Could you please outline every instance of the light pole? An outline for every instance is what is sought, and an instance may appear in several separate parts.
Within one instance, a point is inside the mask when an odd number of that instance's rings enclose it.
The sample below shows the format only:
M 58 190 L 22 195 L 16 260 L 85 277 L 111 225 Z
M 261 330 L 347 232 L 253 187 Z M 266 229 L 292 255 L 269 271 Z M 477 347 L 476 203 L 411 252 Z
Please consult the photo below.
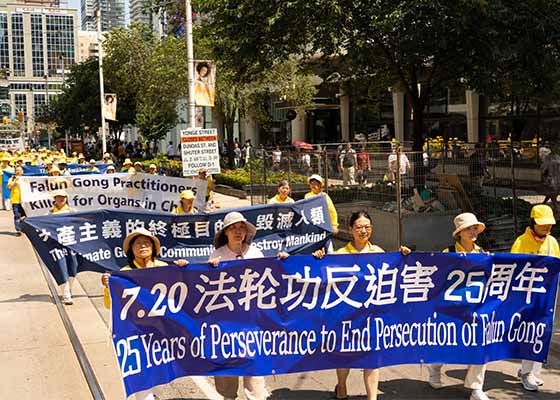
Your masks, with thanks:
M 45 91 L 46 93 L 45 102 L 47 110 L 49 110 L 49 91 L 48 74 L 48 70 L 47 68 L 47 72 L 44 76 L 45 82 Z M 51 147 L 51 134 L 48 122 L 47 120 L 47 125 L 48 145 L 49 150 Z
M 98 47 L 99 73 L 100 94 L 101 116 L 101 126 L 102 146 L 102 150 L 103 154 L 107 151 L 106 134 L 106 126 L 104 114 L 104 91 L 103 68 L 103 53 L 101 31 L 101 4 L 96 12 L 97 20 Z
M 186 36 L 187 44 L 188 78 L 188 102 L 189 124 L 189 128 L 195 128 L 196 123 L 195 112 L 195 96 L 194 89 L 195 91 L 194 78 L 194 53 L 193 48 L 192 25 L 192 9 L 190 0 L 185 0 L 186 10 Z

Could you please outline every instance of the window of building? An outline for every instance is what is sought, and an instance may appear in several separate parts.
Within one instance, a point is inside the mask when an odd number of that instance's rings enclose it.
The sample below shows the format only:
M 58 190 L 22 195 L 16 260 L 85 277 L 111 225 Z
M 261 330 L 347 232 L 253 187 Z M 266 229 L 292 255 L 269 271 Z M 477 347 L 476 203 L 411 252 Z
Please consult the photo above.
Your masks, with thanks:
M 25 64 L 24 41 L 23 14 L 18 14 L 14 13 L 11 14 L 12 22 L 12 44 L 13 66 L 13 76 L 25 76 Z
M 31 17 L 31 28 L 32 50 L 32 61 L 33 77 L 40 77 L 44 76 L 45 72 L 44 63 L 43 40 L 42 15 L 33 14 Z
M 34 94 L 33 111 L 34 116 L 36 117 L 42 113 L 44 109 L 44 107 L 46 103 L 46 95 L 44 94 Z
M 15 113 L 17 116 L 17 113 L 21 111 L 25 115 L 27 115 L 27 94 L 23 93 L 16 93 L 15 96 Z
M 0 68 L 9 68 L 9 54 L 8 33 L 8 21 L 6 13 L 0 13 Z
M 47 46 L 48 71 L 51 76 L 62 76 L 62 69 L 69 69 L 70 65 L 74 64 L 75 61 L 74 35 L 74 20 L 73 16 L 46 15 L 46 22 Z

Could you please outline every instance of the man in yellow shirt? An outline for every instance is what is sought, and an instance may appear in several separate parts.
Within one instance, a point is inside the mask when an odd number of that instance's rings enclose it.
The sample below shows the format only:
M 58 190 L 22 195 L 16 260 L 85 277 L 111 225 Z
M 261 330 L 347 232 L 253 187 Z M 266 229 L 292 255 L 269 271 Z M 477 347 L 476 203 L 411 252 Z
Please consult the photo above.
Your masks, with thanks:
M 330 197 L 327 193 L 323 192 L 324 182 L 321 176 L 315 174 L 308 177 L 308 183 L 310 187 L 311 191 L 305 194 L 304 198 L 306 199 L 311 197 L 320 195 L 325 196 L 330 217 L 333 229 L 335 234 L 338 233 L 338 228 L 339 224 L 338 221 L 338 217 L 336 209 Z
M 14 177 L 13 175 L 8 182 L 7 187 L 11 191 L 10 196 L 14 218 L 14 223 L 16 232 L 16 236 L 21 236 L 21 219 L 26 216 L 22 206 L 21 205 L 21 194 L 20 190 L 19 181 L 23 175 L 23 168 L 20 166 L 16 168 Z
M 547 256 L 560 257 L 560 248 L 557 241 L 550 233 L 552 228 L 556 223 L 553 211 L 549 206 L 540 204 L 533 207 L 530 216 L 530 226 L 526 228 L 525 232 L 516 239 L 511 249 L 511 253 L 518 254 L 531 254 Z M 523 360 L 518 375 L 524 388 L 529 391 L 538 391 L 538 387 L 542 385 L 543 381 L 537 376 L 541 369 L 542 363 L 527 360 Z
M 91 159 L 89 163 L 88 171 L 92 173 L 98 173 L 100 172 L 98 168 L 96 166 L 96 161 L 95 159 Z

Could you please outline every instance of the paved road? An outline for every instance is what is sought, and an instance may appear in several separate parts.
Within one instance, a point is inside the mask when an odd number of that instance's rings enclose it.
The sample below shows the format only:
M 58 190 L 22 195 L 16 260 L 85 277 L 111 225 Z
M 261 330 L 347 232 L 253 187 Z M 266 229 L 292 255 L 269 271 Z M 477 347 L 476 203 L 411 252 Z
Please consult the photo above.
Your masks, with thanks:
M 4 289 L 0 295 L 0 399 L 86 399 L 90 397 L 71 348 L 28 241 L 23 237 L 14 237 L 11 233 L 11 213 L 0 210 L 0 279 L 4 284 Z M 81 273 L 76 291 L 76 303 L 66 309 L 79 336 L 84 345 L 108 400 L 123 398 L 117 364 L 109 342 L 109 314 L 102 304 L 102 291 L 98 273 Z M 382 368 L 379 399 L 455 399 L 468 398 L 468 392 L 461 386 L 466 367 L 457 365 L 444 368 L 444 389 L 435 392 L 427 384 L 427 369 L 419 364 Z M 489 365 L 485 387 L 491 399 L 560 399 L 560 353 L 554 352 L 550 357 L 548 366 L 543 373 L 545 384 L 541 392 L 534 394 L 523 391 L 516 377 L 518 363 L 513 361 L 494 362 Z M 318 372 L 267 377 L 267 383 L 273 399 L 299 400 L 326 399 L 331 397 L 335 382 L 335 371 Z M 211 379 L 202 377 L 180 379 L 155 391 L 162 400 L 181 399 L 198 400 L 219 398 L 214 391 Z M 365 398 L 360 371 L 352 371 L 349 380 L 349 392 L 354 399 Z M 222 196 L 218 199 L 223 209 L 247 203 Z M 555 323 L 556 341 L 560 343 L 559 321 Z

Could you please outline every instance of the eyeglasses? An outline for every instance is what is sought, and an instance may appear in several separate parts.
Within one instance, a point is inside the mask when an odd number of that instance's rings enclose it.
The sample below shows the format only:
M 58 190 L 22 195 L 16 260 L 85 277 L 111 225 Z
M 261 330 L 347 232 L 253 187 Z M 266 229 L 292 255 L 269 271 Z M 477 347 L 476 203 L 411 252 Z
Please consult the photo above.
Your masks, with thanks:
M 372 226 L 354 226 L 353 229 L 357 231 L 365 230 L 369 232 L 370 231 L 372 230 Z

